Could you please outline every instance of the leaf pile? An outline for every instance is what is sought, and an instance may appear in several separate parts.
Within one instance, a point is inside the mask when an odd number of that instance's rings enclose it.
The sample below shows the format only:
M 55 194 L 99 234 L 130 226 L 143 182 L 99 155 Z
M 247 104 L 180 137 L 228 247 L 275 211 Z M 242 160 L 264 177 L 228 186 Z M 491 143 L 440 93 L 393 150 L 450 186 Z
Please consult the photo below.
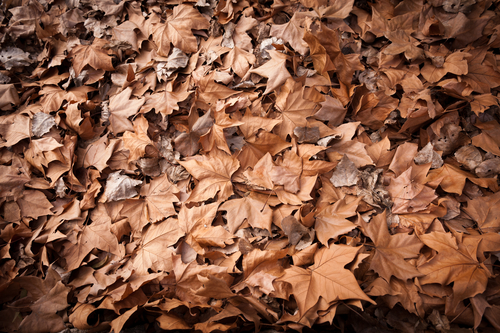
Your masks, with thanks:
M 459 327 L 500 331 L 499 255 L 500 251 L 500 125 L 499 103 L 500 69 L 500 8 L 498 1 L 454 0 L 403 1 L 277 0 L 272 1 L 229 0 L 168 1 L 12 0 L 0 4 L 0 331 L 56 332 L 68 327 L 97 331 L 111 328 L 115 333 L 136 322 L 167 330 L 191 329 L 203 332 L 268 329 L 281 330 L 332 325 L 357 331 L 456 332 Z

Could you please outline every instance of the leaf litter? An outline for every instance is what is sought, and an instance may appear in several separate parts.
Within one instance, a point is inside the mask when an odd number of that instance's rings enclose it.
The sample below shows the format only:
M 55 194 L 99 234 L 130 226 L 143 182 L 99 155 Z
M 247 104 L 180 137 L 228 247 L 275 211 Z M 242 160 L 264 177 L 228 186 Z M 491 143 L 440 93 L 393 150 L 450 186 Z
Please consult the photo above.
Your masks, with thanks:
M 307 331 L 337 328 L 355 332 L 378 331 L 419 332 L 500 331 L 499 265 L 500 251 L 500 204 L 498 176 L 500 172 L 499 49 L 500 12 L 497 1 L 331 1 L 327 0 L 273 1 L 112 1 L 14 0 L 0 4 L 0 331 L 57 332 L 67 328 L 116 332 L 139 323 L 146 330 L 249 331 Z

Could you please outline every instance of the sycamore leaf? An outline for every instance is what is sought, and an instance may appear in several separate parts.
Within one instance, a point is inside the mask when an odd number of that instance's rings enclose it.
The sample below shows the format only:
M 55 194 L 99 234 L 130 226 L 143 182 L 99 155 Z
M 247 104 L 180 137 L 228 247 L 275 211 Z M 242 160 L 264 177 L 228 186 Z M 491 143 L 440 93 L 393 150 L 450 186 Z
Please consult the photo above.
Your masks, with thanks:
M 426 181 L 429 182 L 438 181 L 442 189 L 447 192 L 451 193 L 455 193 L 461 195 L 467 179 L 479 186 L 484 187 L 494 186 L 497 184 L 493 184 L 487 179 L 476 178 L 471 174 L 458 168 L 455 166 L 445 163 L 441 168 L 432 170 L 430 171 Z
M 135 186 L 142 184 L 142 181 L 136 180 L 129 177 L 125 175 L 120 175 L 120 170 L 109 175 L 106 184 L 104 195 L 107 201 L 116 201 L 131 198 L 137 195 L 138 193 Z
M 35 136 L 42 137 L 44 134 L 49 132 L 52 127 L 56 125 L 56 123 L 53 117 L 43 112 L 38 112 L 33 116 L 32 125 L 32 132 Z
M 251 65 L 255 63 L 256 59 L 254 55 L 243 50 L 235 46 L 226 56 L 224 59 L 224 68 L 231 68 L 239 77 L 243 78 L 248 71 Z
M 137 160 L 145 155 L 147 146 L 154 144 L 149 137 L 147 133 L 149 125 L 148 121 L 141 115 L 134 122 L 134 132 L 126 131 L 123 135 L 123 139 L 124 147 L 130 151 L 129 160 L 133 161 Z
M 191 329 L 191 325 L 190 327 L 182 318 L 180 318 L 174 314 L 168 313 L 164 313 L 157 317 L 156 320 L 160 328 L 164 330 L 184 330 Z
M 144 103 L 146 99 L 134 99 L 130 100 L 132 92 L 132 88 L 127 88 L 120 93 L 110 98 L 109 105 L 109 110 L 110 114 L 109 118 L 111 130 L 115 135 L 121 133 L 125 131 L 133 131 L 134 129 L 132 124 L 128 118 L 132 116 L 136 115 L 140 108 Z
M 428 163 L 426 168 L 426 165 L 418 166 L 414 166 L 409 168 L 398 177 L 391 180 L 391 182 L 387 189 L 391 195 L 394 204 L 391 211 L 395 214 L 418 212 L 426 209 L 431 202 L 438 197 L 437 196 L 433 189 L 422 184 L 422 180 L 417 169 L 422 169 L 424 179 L 430 166 Z
M 297 52 L 304 56 L 308 50 L 307 44 L 301 39 L 304 35 L 304 28 L 300 27 L 301 22 L 298 18 L 297 12 L 295 12 L 293 16 L 288 23 L 279 25 L 272 25 L 270 35 L 278 37 L 289 43 Z
M 227 221 L 230 233 L 235 233 L 241 226 L 245 220 L 253 227 L 256 228 L 266 229 L 271 233 L 272 215 L 272 211 L 269 206 L 265 203 L 249 197 L 244 197 L 244 198 L 229 200 L 222 204 L 218 209 L 227 211 Z
M 309 309 L 317 303 L 321 296 L 329 303 L 339 300 L 347 300 L 352 299 L 365 300 L 375 304 L 360 288 L 353 274 L 348 270 L 343 267 L 354 260 L 359 248 L 352 247 L 334 244 L 328 248 L 325 247 L 316 252 L 314 256 L 314 264 L 306 269 L 301 268 L 297 266 L 292 266 L 285 270 L 285 274 L 278 280 L 287 282 L 291 284 L 293 293 L 297 302 L 300 313 L 303 314 Z
M 65 286 L 63 282 L 58 281 L 50 291 L 30 306 L 32 313 L 24 318 L 18 329 L 19 332 L 32 332 L 36 333 L 49 332 L 64 330 L 66 326 L 64 320 L 58 313 L 64 310 L 68 307 L 68 295 L 71 290 L 70 287 Z
M 233 127 L 238 126 L 244 123 L 232 119 L 226 114 L 224 109 L 214 112 L 214 116 L 215 122 L 210 130 L 205 135 L 201 136 L 200 141 L 205 151 L 212 151 L 215 145 L 219 149 L 226 152 L 226 153 L 230 154 L 231 152 L 228 146 L 227 141 L 224 130 Z
M 0 108 L 3 109 L 6 107 L 10 107 L 12 105 L 10 104 L 17 105 L 19 104 L 19 97 L 16 89 L 14 85 L 12 84 L 0 84 Z
M 78 76 L 86 65 L 88 65 L 97 70 L 102 69 L 108 71 L 113 71 L 112 58 L 107 52 L 103 51 L 103 46 L 107 41 L 97 38 L 96 37 L 91 45 L 78 45 L 73 48 L 69 54 L 72 58 L 73 67 L 77 76 Z
M 420 279 L 422 284 L 435 283 L 446 285 L 453 283 L 453 293 L 451 296 L 451 311 L 455 310 L 461 300 L 483 293 L 486 288 L 487 281 L 491 274 L 487 267 L 483 263 L 479 263 L 476 258 L 472 257 L 468 250 L 449 233 L 435 232 L 418 236 L 424 244 L 438 252 L 436 256 L 429 261 L 418 266 L 418 270 L 425 276 Z
M 30 217 L 35 219 L 41 216 L 46 215 L 53 215 L 52 211 L 50 210 L 53 206 L 47 199 L 47 198 L 41 191 L 33 190 L 24 190 L 22 198 L 18 199 L 17 202 L 20 208 L 22 216 Z
M 259 117 L 253 116 L 250 112 L 246 112 L 240 120 L 243 123 L 239 127 L 246 139 L 250 139 L 250 138 L 258 133 L 259 129 L 263 129 L 268 132 L 271 132 L 272 130 L 280 121 L 276 119 L 271 119 L 264 117 Z
M 500 83 L 500 74 L 493 68 L 481 63 L 473 62 L 468 64 L 468 71 L 467 75 L 461 77 L 466 82 L 471 86 L 473 90 L 479 93 L 484 94 L 490 93 L 491 88 L 499 87 Z
M 458 75 L 466 75 L 468 71 L 467 60 L 463 59 L 469 54 L 460 52 L 455 52 L 446 57 L 445 63 L 437 63 L 426 60 L 425 64 L 421 71 L 422 76 L 428 81 L 432 83 L 437 82 L 444 76 L 448 73 L 452 73 Z
M 109 220 L 99 219 L 92 223 L 83 227 L 79 235 L 77 244 L 72 246 L 67 249 L 66 256 L 68 264 L 67 269 L 69 270 L 73 270 L 79 267 L 84 259 L 94 248 L 120 256 L 123 254 L 119 247 L 117 238 L 111 231 L 111 224 Z
M 170 182 L 166 174 L 152 179 L 150 183 L 143 185 L 140 192 L 140 195 L 145 198 L 149 217 L 151 221 L 155 222 L 176 214 L 173 203 L 179 201 L 176 195 L 179 191 L 177 187 Z
M 417 257 L 423 245 L 421 241 L 414 234 L 412 235 L 401 233 L 394 235 L 389 234 L 386 218 L 386 211 L 373 217 L 368 224 L 362 218 L 358 218 L 358 222 L 367 236 L 371 238 L 375 245 L 375 252 L 370 264 L 370 268 L 376 272 L 388 282 L 392 276 L 405 280 L 422 275 L 414 266 L 404 259 L 416 258 Z
M 286 62 L 288 57 L 284 54 L 273 50 L 268 51 L 271 57 L 271 59 L 263 65 L 257 68 L 251 69 L 249 73 L 255 73 L 261 76 L 268 78 L 268 80 L 264 94 L 267 94 L 275 90 L 284 83 L 287 79 L 291 77 L 286 67 Z
M 274 164 L 272 160 L 271 154 L 268 152 L 256 163 L 252 170 L 248 169 L 243 173 L 246 179 L 246 183 L 251 186 L 263 188 L 268 189 L 273 189 L 274 185 L 271 177 L 271 173 L 274 167 Z
M 148 270 L 150 269 L 154 271 L 171 271 L 172 267 L 173 267 L 172 256 L 175 252 L 171 248 L 179 239 L 183 235 L 177 226 L 177 220 L 170 218 L 159 223 L 153 224 L 143 233 L 141 243 L 131 264 L 138 274 L 148 274 Z
M 81 167 L 86 168 L 93 166 L 99 171 L 101 172 L 108 166 L 107 162 L 111 157 L 117 144 L 118 144 L 118 140 L 109 140 L 107 135 L 100 137 L 97 141 L 89 144 L 86 149 L 78 149 L 78 160 L 77 165 Z
M 300 189 L 300 177 L 302 173 L 302 159 L 296 154 L 290 150 L 284 152 L 282 160 L 277 161 L 277 165 L 273 166 L 271 173 L 271 179 L 275 185 L 283 185 L 285 190 L 292 193 L 297 193 Z
M 316 215 L 315 228 L 317 232 L 317 239 L 324 245 L 329 246 L 328 242 L 332 237 L 335 241 L 340 235 L 345 234 L 354 229 L 356 225 L 345 218 L 351 217 L 356 215 L 356 210 L 360 202 L 361 198 L 351 201 L 353 202 L 346 203 L 344 199 L 338 201 L 334 204 L 329 206 Z
M 231 180 L 231 176 L 239 168 L 239 163 L 237 159 L 219 150 L 215 149 L 207 155 L 200 156 L 200 159 L 192 159 L 185 161 L 178 161 L 191 175 L 196 178 L 199 182 L 191 193 L 188 200 L 197 202 L 212 198 L 218 195 L 218 200 L 226 200 L 233 192 L 233 188 Z
M 274 128 L 275 133 L 285 140 L 288 135 L 291 135 L 296 127 L 301 126 L 307 126 L 307 117 L 313 116 L 317 110 L 317 103 L 303 98 L 304 91 L 300 84 L 290 79 L 281 89 L 276 101 L 276 107 L 281 116 L 281 123 Z
M 190 30 L 195 29 L 208 29 L 210 25 L 207 19 L 203 16 L 192 6 L 186 4 L 182 4 L 174 7 L 173 14 L 168 20 L 164 33 L 172 43 L 176 47 L 186 53 L 195 53 L 198 49 L 197 40 Z
M 13 114 L 13 115 L 5 117 L 0 118 L 0 135 L 2 138 L 3 142 L 0 142 L 0 147 L 10 147 L 15 144 L 24 139 L 30 137 L 31 133 L 30 132 L 31 127 L 30 124 L 30 118 L 26 116 L 19 114 Z
M 199 226 L 210 226 L 216 215 L 219 203 L 214 203 L 210 204 L 204 205 L 197 207 L 193 207 L 189 210 L 184 204 L 179 213 L 178 217 L 178 221 L 179 227 L 183 234 L 187 234 Z
M 500 191 L 492 195 L 471 199 L 467 199 L 467 207 L 463 208 L 463 209 L 478 225 L 480 229 L 484 232 L 498 232 L 500 227 Z

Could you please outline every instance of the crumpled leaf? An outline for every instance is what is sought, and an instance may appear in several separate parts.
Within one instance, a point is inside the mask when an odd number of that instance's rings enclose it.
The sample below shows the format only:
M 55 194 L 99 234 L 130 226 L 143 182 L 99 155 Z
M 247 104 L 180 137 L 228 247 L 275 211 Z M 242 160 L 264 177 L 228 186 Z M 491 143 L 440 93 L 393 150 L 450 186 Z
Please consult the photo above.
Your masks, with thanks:
M 336 166 L 335 170 L 330 179 L 333 185 L 337 187 L 348 186 L 356 185 L 359 180 L 359 171 L 354 163 L 345 155 L 344 155 L 338 165 Z
M 29 66 L 34 61 L 31 57 L 31 53 L 25 52 L 21 49 L 14 47 L 9 46 L 4 48 L 0 52 L 0 63 L 4 66 L 6 70 L 10 70 L 15 67 L 20 67 Z
M 138 193 L 135 187 L 138 185 L 142 184 L 142 181 L 136 180 L 129 177 L 121 174 L 121 171 L 117 171 L 110 174 L 107 179 L 105 188 L 104 197 L 99 200 L 106 201 L 116 201 L 131 198 L 139 194 Z
M 54 118 L 50 115 L 42 112 L 38 112 L 33 116 L 32 125 L 32 132 L 35 136 L 42 137 L 44 134 L 49 132 L 52 127 L 56 125 Z

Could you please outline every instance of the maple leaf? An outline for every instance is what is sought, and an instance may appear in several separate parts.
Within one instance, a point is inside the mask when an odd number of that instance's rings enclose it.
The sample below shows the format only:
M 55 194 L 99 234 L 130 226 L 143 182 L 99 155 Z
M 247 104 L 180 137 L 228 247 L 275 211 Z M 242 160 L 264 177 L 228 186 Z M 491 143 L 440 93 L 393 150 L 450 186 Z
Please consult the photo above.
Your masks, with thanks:
M 15 144 L 24 139 L 30 137 L 31 133 L 30 118 L 26 116 L 18 114 L 13 114 L 13 115 L 5 117 L 0 118 L 0 131 L 3 142 L 0 142 L 0 147 L 10 147 Z
M 229 200 L 222 204 L 218 209 L 227 211 L 227 221 L 230 233 L 235 233 L 241 226 L 245 220 L 254 228 L 258 228 L 265 229 L 271 232 L 272 216 L 272 211 L 269 206 L 265 203 L 249 197 L 244 197 L 244 198 Z
M 364 300 L 374 303 L 360 288 L 353 274 L 343 267 L 354 259 L 360 249 L 358 248 L 341 245 L 332 244 L 329 248 L 323 248 L 317 251 L 314 256 L 314 264 L 306 269 L 296 266 L 292 266 L 285 270 L 285 274 L 277 280 L 291 283 L 292 290 L 298 305 L 300 313 L 303 314 L 309 309 L 317 303 L 321 296 L 329 303 L 339 300 L 357 299 Z
M 307 44 L 301 39 L 304 35 L 304 30 L 301 26 L 302 21 L 298 19 L 298 13 L 296 11 L 288 23 L 280 25 L 272 25 L 270 35 L 278 37 L 289 43 L 293 48 L 297 52 L 304 56 L 308 50 Z
M 417 166 L 410 167 L 398 177 L 394 179 L 392 179 L 390 184 L 387 188 L 393 200 L 394 204 L 391 211 L 395 214 L 417 212 L 426 209 L 431 202 L 438 197 L 435 193 L 433 189 L 422 184 L 429 169 L 430 165 L 423 165 L 419 167 Z
M 210 204 L 204 205 L 197 207 L 196 206 L 189 209 L 184 205 L 182 206 L 178 216 L 178 222 L 180 230 L 185 234 L 189 234 L 191 231 L 199 226 L 210 226 L 217 213 L 219 203 L 212 203 Z
M 263 65 L 257 68 L 252 69 L 248 72 L 255 73 L 261 76 L 268 78 L 268 81 L 266 86 L 266 90 L 264 91 L 264 95 L 275 90 L 291 77 L 286 67 L 286 62 L 288 57 L 284 54 L 273 50 L 269 50 L 268 52 L 271 58 L 271 59 Z
M 215 122 L 209 132 L 205 134 L 201 137 L 200 141 L 205 151 L 212 151 L 215 145 L 219 149 L 226 152 L 226 153 L 231 154 L 224 131 L 226 129 L 244 124 L 236 120 L 231 119 L 225 112 L 224 108 L 214 112 L 214 118 Z
M 117 144 L 118 144 L 118 140 L 109 140 L 108 135 L 104 135 L 96 141 L 88 145 L 85 149 L 79 148 L 77 154 L 78 158 L 77 165 L 80 167 L 87 168 L 91 166 L 95 167 L 98 171 L 102 172 L 108 166 L 107 162 L 111 157 Z
M 491 274 L 484 264 L 478 262 L 476 258 L 472 257 L 468 249 L 454 238 L 450 233 L 433 232 L 419 236 L 423 243 L 438 252 L 431 260 L 418 266 L 418 270 L 426 276 L 421 278 L 421 284 L 434 283 L 438 283 L 442 285 L 447 285 L 453 282 L 453 293 L 451 296 L 451 311 L 453 311 L 463 299 L 469 298 L 481 293 L 486 289 L 487 282 Z
M 429 173 L 426 182 L 439 181 L 439 184 L 444 191 L 451 193 L 455 193 L 461 195 L 464 187 L 466 179 L 470 180 L 473 183 L 482 187 L 488 187 L 493 186 L 494 189 L 497 185 L 493 183 L 487 179 L 476 178 L 471 174 L 458 168 L 455 166 L 445 163 L 441 168 L 432 170 Z
M 172 255 L 174 254 L 174 250 L 170 247 L 178 241 L 182 234 L 177 225 L 176 219 L 170 218 L 161 222 L 150 225 L 148 229 L 144 232 L 141 238 L 141 242 L 131 263 L 131 267 L 135 269 L 140 274 L 149 274 L 147 270 L 151 269 L 154 271 L 171 271 L 173 267 Z
M 199 180 L 199 182 L 189 196 L 189 201 L 203 201 L 214 197 L 218 194 L 218 200 L 226 200 L 233 192 L 233 186 L 231 180 L 231 176 L 239 168 L 239 163 L 237 159 L 219 150 L 213 149 L 208 155 L 204 155 L 197 159 L 191 159 L 178 162 L 194 177 Z
M 67 269 L 71 271 L 79 267 L 86 256 L 95 248 L 114 254 L 120 257 L 125 253 L 119 247 L 117 238 L 111 231 L 111 221 L 104 219 L 96 219 L 92 224 L 81 226 L 76 244 L 67 248 L 65 254 L 67 261 Z
M 285 85 L 281 87 L 280 92 L 276 100 L 276 107 L 281 115 L 281 122 L 274 129 L 275 133 L 285 140 L 287 136 L 292 134 L 295 127 L 301 126 L 303 127 L 307 126 L 307 117 L 313 116 L 317 110 L 317 104 L 314 102 L 303 98 L 304 90 L 301 84 L 290 79 Z
M 250 65 L 253 65 L 255 63 L 256 59 L 254 55 L 243 50 L 235 46 L 226 56 L 224 59 L 224 68 L 231 68 L 239 77 L 243 78 L 250 68 Z
M 354 229 L 356 225 L 345 218 L 351 217 L 356 215 L 356 210 L 360 202 L 361 198 L 352 201 L 346 204 L 345 199 L 338 200 L 334 205 L 329 206 L 316 215 L 315 228 L 317 232 L 317 239 L 324 245 L 329 246 L 328 242 L 332 237 L 335 241 L 340 235 L 345 234 Z
M 145 155 L 147 147 L 153 144 L 147 133 L 149 125 L 148 121 L 141 115 L 134 122 L 134 132 L 126 131 L 123 135 L 123 139 L 124 147 L 130 151 L 129 160 L 134 161 Z
M 109 119 L 111 129 L 114 135 L 121 133 L 125 131 L 133 131 L 134 129 L 132 124 L 128 118 L 129 117 L 137 114 L 138 111 L 145 101 L 145 99 L 130 99 L 133 90 L 129 87 L 124 90 L 118 94 L 110 98 L 109 103 L 109 110 L 110 114 Z
M 423 244 L 415 235 L 409 235 L 402 233 L 391 235 L 389 233 L 386 220 L 386 212 L 383 213 L 375 216 L 371 219 L 370 223 L 366 223 L 362 218 L 358 218 L 358 223 L 363 229 L 364 234 L 371 238 L 375 245 L 375 251 L 370 263 L 370 269 L 372 269 L 389 282 L 392 275 L 404 281 L 422 275 L 415 266 L 404 260 L 417 257 Z
M 88 65 L 95 69 L 102 69 L 108 71 L 113 71 L 112 58 L 107 52 L 103 51 L 103 47 L 107 42 L 104 40 L 97 38 L 96 37 L 91 45 L 78 45 L 73 48 L 69 54 L 72 58 L 73 67 L 77 76 L 78 76 L 86 65 Z
M 187 53 L 192 53 L 197 52 L 198 49 L 197 44 L 197 40 L 190 30 L 195 29 L 199 30 L 204 29 L 208 29 L 210 25 L 207 19 L 202 15 L 192 6 L 185 4 L 181 4 L 174 7 L 173 14 L 167 21 L 164 32 L 163 32 L 174 46 Z

